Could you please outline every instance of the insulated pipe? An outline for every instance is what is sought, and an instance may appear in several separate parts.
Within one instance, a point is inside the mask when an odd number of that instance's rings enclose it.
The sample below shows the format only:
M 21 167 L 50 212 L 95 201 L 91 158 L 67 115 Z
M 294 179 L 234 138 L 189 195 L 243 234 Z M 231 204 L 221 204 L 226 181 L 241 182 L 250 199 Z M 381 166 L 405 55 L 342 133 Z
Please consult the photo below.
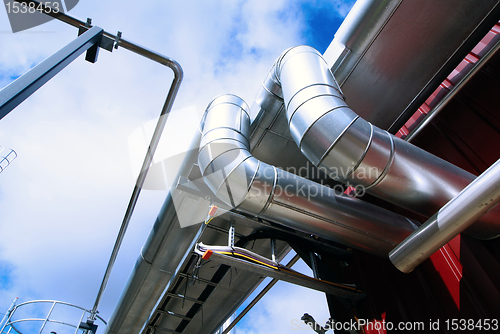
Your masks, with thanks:
M 500 159 L 464 189 L 454 198 L 444 206 L 423 225 L 415 231 L 389 254 L 389 258 L 396 267 L 403 272 L 408 273 L 457 235 L 500 202 Z
M 404 141 L 364 120 L 349 108 L 329 67 L 317 50 L 307 46 L 300 46 L 287 50 L 278 58 L 265 82 L 256 102 L 262 109 L 279 107 L 278 99 L 282 98 L 290 128 L 291 135 L 304 155 L 314 164 L 335 180 L 365 189 L 369 193 L 404 208 L 425 216 L 430 217 L 471 182 L 475 176 L 411 144 Z M 480 219 L 467 232 L 478 238 L 494 238 L 500 234 L 500 210 L 494 210 Z
M 231 208 L 281 224 L 285 226 L 351 247 L 381 256 L 385 256 L 417 227 L 407 218 L 363 201 L 341 194 L 337 194 L 330 188 L 300 177 L 260 161 L 253 157 L 249 151 L 249 138 L 250 120 L 248 107 L 242 99 L 233 95 L 223 95 L 211 102 L 207 108 L 202 123 L 202 135 L 198 160 L 199 166 L 205 182 L 221 201 Z

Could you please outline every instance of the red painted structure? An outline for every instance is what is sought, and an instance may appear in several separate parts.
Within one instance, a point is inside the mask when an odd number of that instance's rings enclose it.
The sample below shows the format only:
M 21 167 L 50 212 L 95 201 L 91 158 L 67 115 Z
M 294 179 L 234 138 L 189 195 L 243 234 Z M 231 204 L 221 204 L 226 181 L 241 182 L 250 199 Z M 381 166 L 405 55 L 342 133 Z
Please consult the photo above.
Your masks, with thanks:
M 405 333 L 447 333 L 454 332 L 475 333 L 500 332 L 500 253 L 500 239 L 478 240 L 461 233 L 408 275 L 401 273 L 388 261 L 360 253 L 356 254 L 355 268 L 351 268 L 350 273 L 367 291 L 368 297 L 358 309 L 362 311 L 359 317 L 373 320 L 372 326 L 365 327 L 365 333 L 385 333 L 398 332 L 398 326 L 403 326 Z M 480 174 L 500 158 L 500 53 L 492 57 L 486 64 L 431 121 L 412 139 L 412 143 L 476 175 Z M 475 47 L 398 132 L 397 136 L 404 139 L 427 114 L 500 38 L 500 24 L 496 24 L 476 47 Z M 383 323 L 392 322 L 394 330 L 387 330 L 391 328 Z

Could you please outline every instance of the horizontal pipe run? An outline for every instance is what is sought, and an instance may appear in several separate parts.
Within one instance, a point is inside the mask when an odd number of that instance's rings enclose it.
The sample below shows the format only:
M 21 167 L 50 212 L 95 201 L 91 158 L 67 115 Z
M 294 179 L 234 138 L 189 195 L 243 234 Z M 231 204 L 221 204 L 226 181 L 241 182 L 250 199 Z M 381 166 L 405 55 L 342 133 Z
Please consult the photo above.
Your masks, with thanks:
M 443 207 L 423 225 L 414 232 L 393 250 L 389 253 L 389 258 L 396 267 L 403 272 L 408 273 L 461 232 L 500 202 L 500 160 L 498 160 Z
M 175 77 L 173 81 L 182 81 L 183 77 L 183 70 L 179 63 L 174 60 L 134 43 L 115 35 L 105 31 L 104 30 L 102 35 L 115 41 L 115 49 L 119 46 L 166 66 L 172 69 Z M 32 0 L 14 0 L 20 3 L 24 3 L 28 5 L 32 3 L 38 8 L 40 8 L 45 14 L 77 28 L 91 29 L 93 26 L 81 20 L 71 16 L 61 11 L 57 12 L 53 11 L 45 11 L 46 7 L 43 2 Z

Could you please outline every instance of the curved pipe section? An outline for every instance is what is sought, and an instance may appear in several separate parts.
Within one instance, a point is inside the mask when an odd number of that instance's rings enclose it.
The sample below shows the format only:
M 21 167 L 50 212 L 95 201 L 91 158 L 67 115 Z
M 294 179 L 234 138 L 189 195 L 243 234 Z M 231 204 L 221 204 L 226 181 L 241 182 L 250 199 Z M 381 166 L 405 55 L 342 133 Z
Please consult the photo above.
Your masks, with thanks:
M 335 193 L 332 189 L 309 180 L 297 176 L 258 160 L 249 153 L 249 133 L 250 123 L 249 108 L 241 98 L 231 95 L 225 95 L 217 98 L 208 105 L 202 125 L 202 136 L 198 160 L 199 166 L 205 182 L 218 197 L 231 208 L 275 222 L 297 230 L 381 256 L 385 256 L 417 227 L 406 218 L 358 199 Z
M 277 60 L 264 84 L 264 91 L 274 91 L 273 99 L 282 96 L 290 128 L 291 135 L 304 155 L 313 163 L 334 179 L 354 186 L 363 187 L 367 192 L 413 212 L 430 217 L 471 182 L 475 176 L 413 145 L 402 140 L 362 119 L 348 107 L 338 85 L 327 64 L 317 50 L 307 46 L 299 46 L 285 51 Z M 493 238 L 500 234 L 499 210 L 494 210 L 480 219 L 466 231 L 478 238 Z M 270 77 L 272 82 L 271 89 L 265 87 L 270 81 Z

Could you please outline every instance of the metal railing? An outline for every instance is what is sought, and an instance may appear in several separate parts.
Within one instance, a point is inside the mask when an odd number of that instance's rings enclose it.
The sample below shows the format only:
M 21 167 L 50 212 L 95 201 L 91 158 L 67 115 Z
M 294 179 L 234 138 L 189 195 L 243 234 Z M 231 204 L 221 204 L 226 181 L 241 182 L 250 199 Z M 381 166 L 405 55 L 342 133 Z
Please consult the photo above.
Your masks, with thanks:
M 59 301 L 47 300 L 36 300 L 22 303 L 14 307 L 8 315 L 7 321 L 0 329 L 0 334 L 10 334 L 39 333 L 37 334 L 50 333 L 60 334 L 65 333 L 93 333 L 87 328 L 94 323 L 84 322 L 84 320 L 87 316 L 87 320 L 92 314 L 92 311 L 69 303 Z M 17 311 L 27 309 L 27 306 L 34 306 L 34 309 L 28 310 L 39 314 L 40 308 L 49 308 L 45 317 L 25 317 L 22 315 L 16 319 L 16 313 L 23 313 Z M 63 306 L 67 313 L 70 312 L 77 316 L 74 321 L 70 321 L 62 320 L 53 313 L 57 306 L 59 306 L 58 311 Z M 95 317 L 105 325 L 106 321 L 99 316 Z M 25 330 L 29 327 L 29 331 Z M 51 326 L 46 325 L 51 324 Z
M 6 148 L 2 146 L 0 146 L 0 173 L 17 157 L 17 153 L 14 150 Z

